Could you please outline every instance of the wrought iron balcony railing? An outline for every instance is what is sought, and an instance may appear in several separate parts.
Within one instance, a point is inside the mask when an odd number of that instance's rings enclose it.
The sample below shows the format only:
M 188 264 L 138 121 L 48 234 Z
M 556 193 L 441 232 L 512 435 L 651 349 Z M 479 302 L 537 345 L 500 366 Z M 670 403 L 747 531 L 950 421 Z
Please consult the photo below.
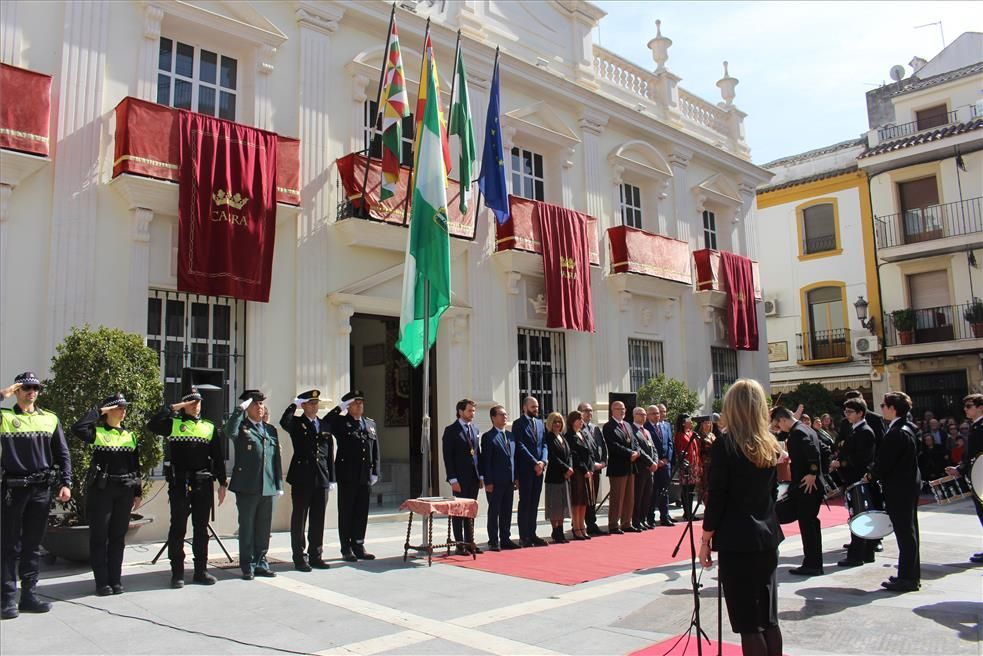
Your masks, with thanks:
M 796 334 L 797 348 L 797 361 L 802 362 L 808 362 L 851 357 L 850 329 L 843 328 L 802 333 Z
M 899 213 L 876 217 L 875 226 L 878 248 L 886 248 L 983 232 L 983 196 L 959 201 L 909 210 Z
M 978 321 L 970 321 L 966 316 L 971 308 L 977 307 L 974 302 L 964 304 L 913 310 L 915 320 L 913 328 L 905 330 L 899 330 L 891 314 L 887 312 L 883 318 L 885 342 L 887 347 L 903 345 L 983 338 L 983 317 Z M 974 319 L 978 317 L 970 313 L 970 317 Z

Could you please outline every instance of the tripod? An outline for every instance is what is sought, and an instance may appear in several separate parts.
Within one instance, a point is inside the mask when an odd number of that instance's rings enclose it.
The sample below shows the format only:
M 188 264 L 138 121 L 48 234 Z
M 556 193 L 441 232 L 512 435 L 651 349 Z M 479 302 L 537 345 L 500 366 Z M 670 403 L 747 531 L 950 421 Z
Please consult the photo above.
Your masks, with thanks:
M 228 560 L 229 564 L 235 562 L 211 524 L 215 521 L 215 513 L 214 498 L 212 496 L 210 512 L 210 521 L 206 525 L 210 538 L 215 540 Z M 151 564 L 156 564 L 164 552 L 168 548 L 170 541 L 168 537 L 154 558 L 152 559 Z M 190 507 L 191 501 L 190 497 L 187 501 Z M 188 544 L 189 540 L 186 539 L 183 541 Z

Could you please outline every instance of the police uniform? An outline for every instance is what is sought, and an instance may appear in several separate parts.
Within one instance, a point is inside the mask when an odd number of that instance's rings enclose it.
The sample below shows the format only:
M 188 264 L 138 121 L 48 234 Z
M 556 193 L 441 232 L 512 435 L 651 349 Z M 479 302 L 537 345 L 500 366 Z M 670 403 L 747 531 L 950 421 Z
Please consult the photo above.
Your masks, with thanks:
M 291 486 L 292 511 L 290 524 L 292 552 L 295 568 L 301 571 L 309 571 L 313 568 L 326 569 L 330 567 L 322 558 L 325 511 L 329 490 L 335 486 L 334 441 L 328 421 L 319 419 L 315 414 L 313 421 L 305 415 L 295 416 L 298 402 L 321 401 L 320 391 L 315 389 L 299 394 L 294 403 L 289 404 L 281 417 L 280 425 L 291 437 L 293 452 L 286 480 Z M 308 526 L 305 556 L 305 522 Z
M 222 449 L 222 436 L 210 420 L 189 415 L 183 410 L 175 413 L 171 406 L 166 406 L 150 420 L 148 426 L 154 433 L 164 437 L 164 473 L 169 485 L 170 526 L 167 541 L 172 574 L 171 587 L 179 588 L 184 586 L 184 544 L 189 514 L 192 521 L 193 532 L 192 545 L 194 564 L 194 582 L 206 585 L 214 584 L 217 580 L 207 572 L 208 550 L 208 524 L 213 505 L 213 481 L 217 480 L 222 488 L 227 486 L 224 459 Z M 180 402 L 202 402 L 202 397 L 196 388 L 192 387 L 191 392 L 183 397 Z
M 274 498 L 282 493 L 281 456 L 276 428 L 264 421 L 254 422 L 246 416 L 245 411 L 249 404 L 265 400 L 265 395 L 258 390 L 247 390 L 239 397 L 243 404 L 238 406 L 225 424 L 226 435 L 234 442 L 235 464 L 229 487 L 236 494 L 239 528 L 239 555 L 243 579 L 251 580 L 255 575 L 269 577 L 275 576 L 267 560 L 271 529 Z
M 377 482 L 379 474 L 379 445 L 375 421 L 366 417 L 356 419 L 349 414 L 342 415 L 342 406 L 337 406 L 323 418 L 329 422 L 331 432 L 337 440 L 337 454 L 335 464 L 338 487 L 338 526 L 342 555 L 346 561 L 353 562 L 359 558 L 369 560 L 376 557 L 363 549 L 369 506 L 370 486 Z M 362 392 L 355 389 L 342 397 L 343 404 L 364 399 Z
M 72 427 L 72 434 L 92 446 L 91 464 L 87 477 L 87 514 L 90 531 L 90 560 L 98 595 L 122 594 L 121 573 L 126 534 L 135 497 L 142 495 L 138 461 L 138 436 L 122 426 L 110 427 L 102 417 L 101 408 L 126 407 L 128 403 L 120 392 L 102 401 L 101 406 L 94 407 Z
M 68 448 L 59 419 L 52 413 L 37 408 L 29 414 L 15 404 L 13 408 L 0 410 L 0 502 L 2 506 L 0 513 L 0 572 L 0 609 L 4 620 L 18 616 L 18 610 L 29 612 L 48 612 L 50 604 L 39 599 L 35 593 L 39 575 L 40 545 L 47 523 L 51 494 L 51 483 L 55 481 L 59 488 L 71 486 L 71 469 Z M 25 372 L 15 378 L 15 383 L 41 388 L 41 384 L 34 372 Z M 22 587 L 19 608 L 16 602 L 18 572 Z

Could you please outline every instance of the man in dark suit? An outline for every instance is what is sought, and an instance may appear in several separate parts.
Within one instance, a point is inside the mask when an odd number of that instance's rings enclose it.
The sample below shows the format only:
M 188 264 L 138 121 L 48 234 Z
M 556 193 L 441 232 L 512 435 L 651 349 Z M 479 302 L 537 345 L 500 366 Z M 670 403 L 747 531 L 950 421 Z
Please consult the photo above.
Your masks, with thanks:
M 633 464 L 641 457 L 632 431 L 625 419 L 626 408 L 623 402 L 615 401 L 610 405 L 611 417 L 603 428 L 603 434 L 608 450 L 609 459 L 608 478 L 610 486 L 608 530 L 614 535 L 640 531 L 631 525 L 634 502 L 634 481 Z
M 803 563 L 800 567 L 789 570 L 791 574 L 805 576 L 823 575 L 821 526 L 818 517 L 822 496 L 821 487 L 816 483 L 821 473 L 821 456 L 818 436 L 811 428 L 798 421 L 790 410 L 781 406 L 777 406 L 771 410 L 771 420 L 778 423 L 780 430 L 788 434 L 786 445 L 791 462 L 791 480 L 790 493 L 795 500 L 795 505 L 804 551 Z
M 327 421 L 322 422 L 317 415 L 321 400 L 320 391 L 315 389 L 301 393 L 285 410 L 280 421 L 280 426 L 290 435 L 293 447 L 293 453 L 286 480 L 291 486 L 292 511 L 290 529 L 294 568 L 302 572 L 310 572 L 313 568 L 328 569 L 329 565 L 322 559 L 323 545 L 324 520 L 329 491 L 336 487 L 334 464 L 334 440 Z M 305 554 L 305 524 L 309 521 Z M 298 405 L 302 408 L 302 415 L 294 416 Z
M 343 395 L 340 405 L 335 407 L 324 417 L 337 441 L 337 453 L 335 465 L 338 488 L 338 527 L 342 556 L 345 561 L 373 560 L 376 556 L 365 551 L 364 543 L 369 507 L 370 487 L 378 481 L 380 454 L 376 424 L 373 420 L 364 416 L 364 394 L 357 389 Z
M 830 464 L 830 471 L 838 471 L 844 485 L 849 486 L 861 480 L 868 472 L 874 461 L 876 437 L 873 430 L 866 421 L 867 406 L 862 397 L 847 399 L 843 404 L 845 421 L 848 422 L 848 428 L 840 432 L 841 436 L 837 443 L 837 456 Z M 840 567 L 854 567 L 874 562 L 876 540 L 866 540 L 852 534 L 846 557 L 836 564 Z
M 641 407 L 635 407 L 633 411 L 633 422 L 631 427 L 640 455 L 634 464 L 634 506 L 632 520 L 632 527 L 641 530 L 649 530 L 655 527 L 654 522 L 649 523 L 648 518 L 652 495 L 652 478 L 654 473 L 658 468 L 655 456 L 655 447 L 650 433 L 645 427 L 646 411 Z
M 607 465 L 608 456 L 607 449 L 600 426 L 593 422 L 593 409 L 591 403 L 583 402 L 577 406 L 583 417 L 584 425 L 582 431 L 591 449 L 591 453 L 594 464 L 594 475 L 590 483 L 590 488 L 593 493 L 592 498 L 588 500 L 585 518 L 585 524 L 588 535 L 593 536 L 607 535 L 597 524 L 596 505 L 601 498 L 600 491 L 601 472 Z
M 457 420 L 445 428 L 442 438 L 442 453 L 448 482 L 451 486 L 454 497 L 476 499 L 481 485 L 478 466 L 478 455 L 479 445 L 478 434 L 473 422 L 476 406 L 472 399 L 462 399 L 456 405 Z M 469 554 L 473 548 L 477 554 L 481 550 L 474 544 L 473 523 L 460 517 L 452 517 L 454 539 L 457 544 L 454 551 L 459 555 Z M 473 546 L 466 547 L 461 543 L 466 543 Z
M 658 468 L 653 476 L 653 489 L 648 518 L 650 524 L 655 525 L 655 514 L 658 509 L 660 517 L 659 524 L 663 526 L 672 526 L 676 523 L 670 518 L 668 508 L 669 489 L 671 482 L 672 471 L 671 466 L 674 456 L 674 448 L 671 430 L 667 422 L 662 420 L 662 412 L 659 405 L 651 405 L 646 409 L 647 419 L 645 426 L 651 435 L 655 448 L 655 458 Z
M 911 409 L 911 398 L 903 392 L 890 392 L 885 394 L 881 406 L 884 417 L 890 424 L 878 451 L 872 469 L 872 478 L 881 481 L 886 509 L 892 523 L 899 550 L 897 577 L 891 577 L 881 586 L 891 591 L 902 592 L 914 591 L 920 589 L 920 564 L 917 507 L 921 484 L 917 461 L 918 444 L 914 429 L 906 423 L 906 418 Z
M 539 416 L 539 404 L 536 398 L 529 396 L 523 402 L 523 415 L 513 423 L 512 437 L 514 442 L 517 476 L 519 483 L 518 525 L 522 547 L 535 546 L 547 546 L 547 542 L 536 535 L 537 518 L 539 502 L 543 487 L 544 473 L 548 456 L 543 423 Z
M 976 461 L 983 453 L 983 394 L 975 393 L 963 397 L 964 411 L 968 420 L 972 422 L 970 436 L 965 446 L 961 463 L 955 467 L 946 467 L 946 474 L 953 476 L 959 475 L 969 477 Z M 978 518 L 983 526 L 983 505 L 979 498 L 980 490 L 976 490 L 976 494 L 971 497 L 975 506 Z M 970 557 L 970 561 L 976 563 L 983 563 L 983 551 Z
M 505 407 L 496 404 L 490 410 L 490 417 L 493 427 L 481 436 L 481 446 L 478 464 L 480 477 L 485 489 L 488 506 L 487 528 L 490 550 L 495 551 L 516 549 L 521 548 L 512 541 L 510 532 L 514 489 L 519 485 L 515 472 L 515 451 L 513 446 L 511 433 L 505 429 L 508 417 Z

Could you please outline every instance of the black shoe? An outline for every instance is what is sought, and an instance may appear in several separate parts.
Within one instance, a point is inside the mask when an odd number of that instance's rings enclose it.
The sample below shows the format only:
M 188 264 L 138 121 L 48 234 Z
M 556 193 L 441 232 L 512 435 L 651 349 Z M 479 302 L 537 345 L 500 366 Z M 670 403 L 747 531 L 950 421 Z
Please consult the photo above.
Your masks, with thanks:
M 803 567 L 799 567 L 797 568 L 793 568 L 788 571 L 788 573 L 793 575 L 800 576 L 819 576 L 824 574 L 824 571 L 822 569 Z
M 626 533 L 638 533 L 642 532 L 640 528 L 636 528 L 635 526 L 630 526 L 623 531 Z
M 16 605 L 10 604 L 12 605 L 7 605 L 0 609 L 0 619 L 6 620 L 11 619 L 17 618 L 19 615 Z
M 357 545 L 353 552 L 356 557 L 361 560 L 373 560 L 377 557 L 375 555 L 367 552 L 362 548 Z
M 977 553 L 975 554 L 969 558 L 970 562 L 977 563 L 983 563 L 983 553 Z
M 918 591 L 920 588 L 920 584 L 912 581 L 908 581 L 900 579 L 896 579 L 882 582 L 881 586 L 888 591 L 897 592 L 909 592 Z
M 342 557 L 344 561 L 349 562 L 357 562 L 358 558 L 350 551 L 342 551 Z
M 523 547 L 510 540 L 501 543 L 502 550 L 513 550 L 520 549 Z
M 18 605 L 18 611 L 32 613 L 46 613 L 50 611 L 52 606 L 49 602 L 41 600 L 36 594 L 33 587 L 29 588 L 22 588 L 21 592 L 20 601 Z
M 464 556 L 466 555 L 470 555 L 470 553 L 466 547 L 462 545 L 456 545 L 454 549 L 454 555 L 460 555 Z
M 611 528 L 613 529 L 609 529 L 609 534 L 612 535 L 622 535 L 626 532 L 625 531 L 619 528 Z
M 470 547 L 468 547 L 469 551 L 473 554 L 477 555 L 482 553 L 482 549 L 476 545 Z
M 96 595 L 102 597 L 109 596 L 113 594 L 113 590 L 111 586 L 107 585 L 97 586 Z
M 547 542 L 541 538 L 537 536 L 533 536 L 530 541 L 533 546 L 539 547 L 543 547 L 548 546 Z
M 499 552 L 502 550 L 501 548 L 498 544 L 494 543 L 489 543 L 489 548 L 488 546 L 489 551 L 495 552 Z
M 249 581 L 254 579 L 254 574 L 251 572 L 243 572 L 241 576 L 242 579 L 245 580 Z
M 172 577 L 170 581 L 170 588 L 175 589 L 180 589 L 185 586 L 185 582 L 183 578 L 176 577 Z
M 873 563 L 875 562 L 875 558 L 874 554 L 869 556 L 865 556 L 863 560 L 864 563 Z
M 566 538 L 564 533 L 561 529 L 561 531 L 554 533 L 552 537 L 554 544 L 565 544 L 569 542 Z
M 853 560 L 846 558 L 837 562 L 837 566 L 843 568 L 849 568 L 862 566 L 864 564 L 863 561 Z
M 842 546 L 843 549 L 848 549 L 850 546 L 850 544 L 848 543 Z
M 529 548 L 534 546 L 531 540 L 520 540 L 521 546 L 521 548 Z
M 574 530 L 572 534 L 572 539 L 575 541 L 585 541 L 589 539 L 585 534 L 581 534 L 578 530 Z
M 112 594 L 114 595 L 118 595 L 124 593 L 124 589 L 122 585 L 120 584 L 115 584 L 111 586 Z
M 659 525 L 665 527 L 670 527 L 675 526 L 676 523 L 670 519 L 666 518 L 660 520 Z
M 277 576 L 276 572 L 275 572 L 270 569 L 261 567 L 257 567 L 254 571 L 255 576 L 270 578 L 276 577 Z
M 309 566 L 314 569 L 324 570 L 326 569 L 330 569 L 330 565 L 326 562 L 319 558 L 314 558 L 309 560 Z
M 308 564 L 306 560 L 300 559 L 302 560 L 294 560 L 294 569 L 301 572 L 312 572 L 312 567 Z
M 587 534 L 592 537 L 598 537 L 602 536 L 607 535 L 607 532 L 603 530 L 596 526 L 592 527 L 588 527 Z
M 197 584 L 204 585 L 214 585 L 217 581 L 217 579 L 206 571 L 199 571 L 194 574 L 193 578 L 193 582 Z

